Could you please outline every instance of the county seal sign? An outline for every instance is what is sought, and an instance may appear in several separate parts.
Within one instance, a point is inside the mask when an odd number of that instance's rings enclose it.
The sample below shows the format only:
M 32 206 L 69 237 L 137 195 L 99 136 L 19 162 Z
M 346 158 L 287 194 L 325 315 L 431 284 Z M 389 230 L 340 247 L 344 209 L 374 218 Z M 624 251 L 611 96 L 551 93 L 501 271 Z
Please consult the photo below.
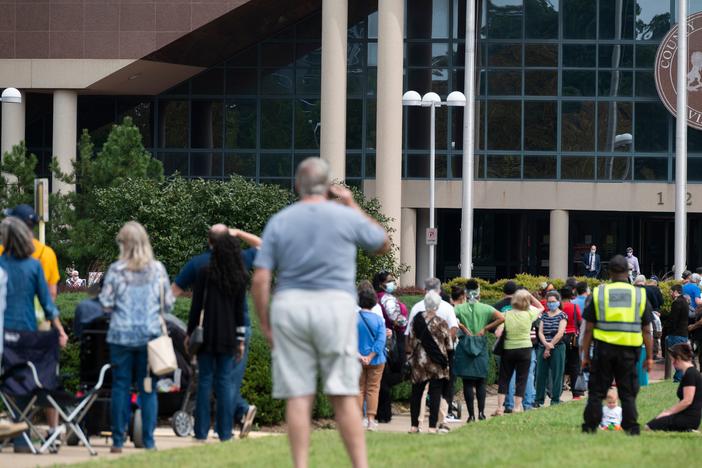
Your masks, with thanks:
M 687 119 L 688 125 L 702 131 L 702 12 L 691 15 L 687 19 L 688 47 L 686 88 L 688 92 L 688 100 Z M 678 25 L 675 25 L 668 33 L 661 42 L 657 52 L 655 64 L 655 78 L 656 86 L 659 96 L 668 110 L 676 117 L 678 42 Z

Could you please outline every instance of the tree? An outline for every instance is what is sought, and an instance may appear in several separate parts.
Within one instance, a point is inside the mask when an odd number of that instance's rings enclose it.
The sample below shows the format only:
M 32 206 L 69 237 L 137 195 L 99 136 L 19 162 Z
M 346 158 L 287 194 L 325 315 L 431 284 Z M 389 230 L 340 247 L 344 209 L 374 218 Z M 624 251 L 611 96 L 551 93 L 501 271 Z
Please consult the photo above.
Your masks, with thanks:
M 35 170 L 38 160 L 36 155 L 27 152 L 24 142 L 21 142 L 13 147 L 10 153 L 6 152 L 3 156 L 0 162 L 0 172 L 3 174 L 0 177 L 0 207 L 12 207 L 23 203 L 33 205 L 34 201 L 34 188 Z

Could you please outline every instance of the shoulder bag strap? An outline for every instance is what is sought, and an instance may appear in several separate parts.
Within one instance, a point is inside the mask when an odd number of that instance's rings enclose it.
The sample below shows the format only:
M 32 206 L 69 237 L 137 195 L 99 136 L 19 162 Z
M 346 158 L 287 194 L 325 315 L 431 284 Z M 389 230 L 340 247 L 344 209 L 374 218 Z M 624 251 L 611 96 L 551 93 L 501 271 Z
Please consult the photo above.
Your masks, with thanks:
M 208 274 L 205 280 L 205 287 L 204 291 L 199 320 L 199 327 L 203 326 L 205 310 L 207 297 L 208 288 L 209 274 Z

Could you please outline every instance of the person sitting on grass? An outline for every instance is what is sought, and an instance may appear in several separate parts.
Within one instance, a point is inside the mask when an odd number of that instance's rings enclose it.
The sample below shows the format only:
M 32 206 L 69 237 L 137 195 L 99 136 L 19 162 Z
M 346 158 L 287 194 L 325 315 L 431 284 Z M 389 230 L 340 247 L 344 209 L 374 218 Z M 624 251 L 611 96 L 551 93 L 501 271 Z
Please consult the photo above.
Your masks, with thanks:
M 621 431 L 622 414 L 622 409 L 618 402 L 618 396 L 616 388 L 612 388 L 607 392 L 606 405 L 603 406 L 603 416 L 600 425 L 600 429 L 605 430 Z
M 656 431 L 690 432 L 699 428 L 702 417 L 702 376 L 692 363 L 693 351 L 689 343 L 681 343 L 673 345 L 669 350 L 673 365 L 682 375 L 677 392 L 677 396 L 680 401 L 668 409 L 661 412 L 657 417 L 646 424 L 646 429 Z

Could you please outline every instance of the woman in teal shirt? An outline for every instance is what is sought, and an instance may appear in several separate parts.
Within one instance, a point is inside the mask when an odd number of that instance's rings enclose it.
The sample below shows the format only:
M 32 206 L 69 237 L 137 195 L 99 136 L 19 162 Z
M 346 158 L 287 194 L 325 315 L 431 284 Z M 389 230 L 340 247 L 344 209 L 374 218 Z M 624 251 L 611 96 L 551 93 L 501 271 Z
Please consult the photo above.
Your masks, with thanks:
M 504 403 L 512 374 L 516 372 L 515 404 L 514 411 L 521 412 L 531 360 L 532 344 L 530 336 L 532 324 L 543 312 L 544 306 L 527 290 L 522 289 L 517 291 L 513 296 L 511 301 L 512 309 L 505 313 L 505 320 L 503 333 L 506 333 L 504 344 L 504 352 L 500 361 L 498 392 L 498 407 L 494 415 L 499 416 L 504 414 Z
M 472 279 L 466 282 L 467 295 L 471 300 L 455 307 L 455 312 L 458 319 L 461 332 L 454 359 L 454 373 L 463 379 L 463 390 L 469 416 L 467 422 L 475 421 L 474 408 L 474 393 L 477 394 L 478 406 L 478 417 L 481 421 L 485 419 L 486 380 L 488 371 L 488 344 L 486 333 L 498 327 L 504 320 L 504 315 L 491 306 L 479 302 L 480 295 L 479 284 Z

